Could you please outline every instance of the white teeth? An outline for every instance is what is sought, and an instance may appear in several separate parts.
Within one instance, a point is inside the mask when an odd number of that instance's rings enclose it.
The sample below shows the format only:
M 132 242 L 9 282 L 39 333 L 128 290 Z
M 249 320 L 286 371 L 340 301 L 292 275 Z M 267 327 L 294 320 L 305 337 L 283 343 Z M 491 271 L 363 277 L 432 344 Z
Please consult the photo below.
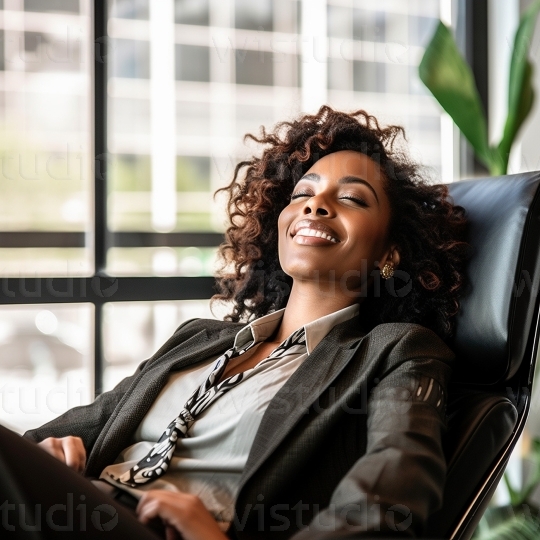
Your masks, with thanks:
M 320 237 L 328 240 L 334 243 L 337 243 L 337 239 L 321 231 L 316 230 L 307 228 L 303 228 L 296 232 L 297 235 L 305 236 Z

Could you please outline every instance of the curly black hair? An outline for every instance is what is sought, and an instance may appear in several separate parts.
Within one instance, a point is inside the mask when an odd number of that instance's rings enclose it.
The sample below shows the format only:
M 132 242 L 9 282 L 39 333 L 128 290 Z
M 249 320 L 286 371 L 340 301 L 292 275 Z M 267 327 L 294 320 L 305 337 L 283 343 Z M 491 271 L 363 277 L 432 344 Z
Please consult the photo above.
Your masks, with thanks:
M 399 272 L 383 286 L 363 300 L 362 314 L 364 327 L 370 328 L 384 322 L 414 322 L 430 328 L 443 338 L 452 336 L 454 316 L 459 310 L 459 296 L 464 284 L 464 265 L 467 255 L 467 245 L 463 240 L 466 221 L 463 208 L 452 204 L 446 185 L 431 185 L 424 179 L 421 167 L 410 159 L 396 141 L 405 137 L 404 129 L 398 126 L 381 127 L 376 118 L 361 110 L 348 114 L 323 105 L 315 115 L 304 115 L 293 121 L 280 122 L 271 133 L 262 128 L 260 137 L 249 133 L 246 137 L 264 146 L 262 156 L 238 163 L 231 183 L 220 191 L 227 191 L 230 223 L 219 251 L 222 264 L 216 283 L 218 292 L 212 300 L 233 301 L 233 311 L 227 318 L 235 322 L 261 316 L 287 305 L 292 279 L 281 270 L 278 255 L 278 218 L 284 207 L 288 205 L 295 185 L 314 163 L 328 154 L 344 150 L 353 150 L 366 155 L 378 163 L 385 176 L 385 188 L 391 207 L 389 240 L 398 246 L 400 257 Z

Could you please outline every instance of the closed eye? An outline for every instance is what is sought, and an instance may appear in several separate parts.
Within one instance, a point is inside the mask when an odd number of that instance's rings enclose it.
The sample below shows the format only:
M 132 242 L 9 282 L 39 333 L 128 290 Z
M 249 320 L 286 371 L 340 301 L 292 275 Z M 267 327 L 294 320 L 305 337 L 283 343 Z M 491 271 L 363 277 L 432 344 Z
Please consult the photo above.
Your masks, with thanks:
M 291 201 L 292 200 L 303 197 L 308 197 L 312 196 L 312 194 L 307 192 L 296 192 L 298 193 L 294 193 L 291 197 Z
M 369 206 L 367 202 L 363 199 L 361 198 L 348 195 L 344 196 L 340 196 L 341 199 L 350 200 L 359 205 L 360 206 L 365 207 Z

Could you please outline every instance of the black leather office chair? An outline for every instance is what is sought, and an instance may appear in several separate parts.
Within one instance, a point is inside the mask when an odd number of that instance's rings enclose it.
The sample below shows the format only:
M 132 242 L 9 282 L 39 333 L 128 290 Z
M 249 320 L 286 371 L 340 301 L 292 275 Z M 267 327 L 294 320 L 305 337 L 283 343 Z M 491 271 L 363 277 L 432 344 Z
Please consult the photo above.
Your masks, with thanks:
M 449 427 L 445 440 L 448 469 L 443 508 L 431 517 L 425 538 L 469 539 L 472 534 L 495 489 L 525 423 L 530 405 L 531 388 L 538 343 L 538 330 L 540 267 L 540 172 L 458 182 L 449 187 L 455 202 L 466 209 L 469 221 L 468 240 L 474 250 L 468 267 L 469 289 L 463 299 L 453 347 L 457 355 L 457 366 L 450 390 L 448 407 Z

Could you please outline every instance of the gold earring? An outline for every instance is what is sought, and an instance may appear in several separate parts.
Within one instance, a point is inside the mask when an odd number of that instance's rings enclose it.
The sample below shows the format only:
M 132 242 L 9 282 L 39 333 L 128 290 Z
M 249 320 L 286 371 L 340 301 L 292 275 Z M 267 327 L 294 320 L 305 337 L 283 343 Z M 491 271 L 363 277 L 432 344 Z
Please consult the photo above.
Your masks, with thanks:
M 387 262 L 380 271 L 382 278 L 386 280 L 390 278 L 394 275 L 394 266 L 390 263 Z

